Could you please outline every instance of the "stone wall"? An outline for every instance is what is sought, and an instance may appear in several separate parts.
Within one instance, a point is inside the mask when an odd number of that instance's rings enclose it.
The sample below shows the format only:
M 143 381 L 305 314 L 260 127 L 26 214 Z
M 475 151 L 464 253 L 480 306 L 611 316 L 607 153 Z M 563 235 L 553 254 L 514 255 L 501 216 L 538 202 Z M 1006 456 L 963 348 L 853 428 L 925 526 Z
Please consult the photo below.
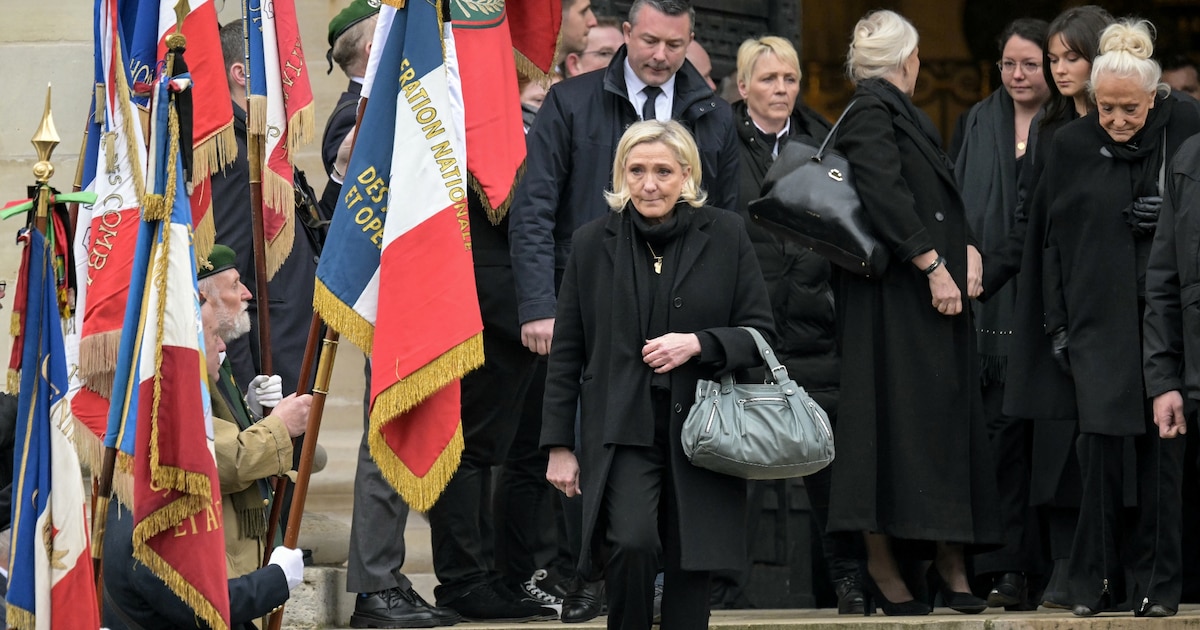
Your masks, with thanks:
M 56 171 L 50 183 L 61 190 L 69 190 L 74 180 L 84 125 L 90 103 L 93 78 L 93 0 L 20 1 L 6 1 L 0 25 L 0 108 L 3 118 L 0 128 L 0 203 L 25 197 L 26 187 L 33 183 L 32 167 L 37 157 L 30 140 L 41 119 L 47 83 L 53 83 L 53 115 L 61 140 L 52 158 Z M 318 137 L 297 158 L 319 196 L 327 181 L 319 158 L 319 137 L 325 122 L 347 80 L 336 66 L 332 74 L 326 75 L 327 26 L 330 18 L 348 4 L 350 0 L 296 0 L 311 85 L 314 91 Z M 0 226 L 0 278 L 9 283 L 0 318 L 5 330 L 13 299 L 21 251 L 13 242 L 20 219 L 14 218 Z M 241 2 L 237 0 L 215 0 L 221 23 L 240 18 Z M 7 334 L 0 335 L 0 357 L 8 357 L 11 340 Z

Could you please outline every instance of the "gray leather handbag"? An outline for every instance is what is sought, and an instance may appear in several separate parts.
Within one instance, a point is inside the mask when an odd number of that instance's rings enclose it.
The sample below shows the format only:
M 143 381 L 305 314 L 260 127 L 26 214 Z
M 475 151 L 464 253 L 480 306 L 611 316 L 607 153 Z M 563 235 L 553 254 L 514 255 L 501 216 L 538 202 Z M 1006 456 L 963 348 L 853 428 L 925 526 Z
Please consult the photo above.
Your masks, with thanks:
M 788 374 L 758 331 L 748 327 L 741 327 L 752 336 L 769 370 L 766 383 L 756 384 L 736 383 L 730 374 L 716 382 L 702 379 L 697 382 L 696 400 L 682 426 L 682 448 L 692 464 L 720 473 L 747 479 L 781 479 L 809 475 L 827 466 L 834 458 L 834 439 L 827 414 Z

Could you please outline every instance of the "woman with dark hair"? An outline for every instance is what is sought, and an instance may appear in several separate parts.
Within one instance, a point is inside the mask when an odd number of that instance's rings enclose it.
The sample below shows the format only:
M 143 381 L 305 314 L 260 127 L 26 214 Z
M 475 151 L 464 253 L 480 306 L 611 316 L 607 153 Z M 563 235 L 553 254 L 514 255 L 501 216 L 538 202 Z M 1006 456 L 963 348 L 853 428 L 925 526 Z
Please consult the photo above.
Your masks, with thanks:
M 1044 249 L 1045 330 L 1061 369 L 1073 380 L 1078 408 L 1079 438 L 1075 441 L 1082 484 L 1080 512 L 1067 566 L 1067 594 L 1077 616 L 1090 616 L 1130 601 L 1137 616 L 1171 616 L 1178 610 L 1182 586 L 1182 441 L 1160 439 L 1152 418 L 1141 369 L 1146 267 L 1169 162 L 1182 142 L 1200 131 L 1200 116 L 1193 107 L 1170 98 L 1154 53 L 1150 22 L 1125 20 L 1104 29 L 1087 84 L 1097 109 L 1059 130 L 1048 154 L 1045 174 L 1035 191 L 1032 205 L 1047 215 Z M 1133 443 L 1137 516 L 1123 528 L 1121 519 L 1126 453 Z M 1127 572 L 1134 583 L 1122 585 Z
M 1022 18 L 1007 26 L 998 39 L 1001 55 L 999 66 L 1003 88 L 972 108 L 966 118 L 954 171 L 967 211 L 968 223 L 985 251 L 1003 245 L 1015 223 L 1019 176 L 1026 163 L 1030 125 L 1049 95 L 1042 68 L 1043 50 L 1048 24 L 1041 20 Z M 1027 608 L 1027 575 L 1041 572 L 1039 524 L 1029 505 L 1030 422 L 1027 418 L 1008 416 L 1002 412 L 1009 344 L 1012 334 L 1015 284 L 1008 284 L 993 295 L 984 292 L 974 309 L 984 409 L 998 482 L 1001 524 L 1004 534 L 1004 547 L 975 556 L 974 569 L 978 575 L 993 575 L 993 586 L 988 596 L 989 607 Z
M 691 135 L 680 123 L 649 121 L 632 124 L 621 137 L 613 164 L 612 190 L 605 195 L 612 212 L 577 229 L 559 295 L 546 385 L 541 444 L 549 453 L 547 479 L 568 497 L 583 494 L 583 539 L 580 567 L 603 566 L 608 600 L 608 628 L 648 630 L 652 624 L 655 573 L 663 570 L 662 629 L 706 628 L 709 615 L 709 572 L 740 569 L 745 559 L 746 481 L 691 465 L 681 449 L 681 427 L 695 399 L 696 381 L 761 365 L 761 356 L 751 335 L 739 327 L 752 327 L 773 338 L 774 328 L 766 288 L 743 222 L 736 213 L 705 206 L 699 152 Z M 580 453 L 574 452 L 578 429 Z
M 1060 371 L 1053 357 L 1051 341 L 1045 335 L 1042 283 L 1042 237 L 1046 224 L 1045 213 L 1030 207 L 1029 198 L 1048 164 L 1046 155 L 1058 129 L 1088 112 L 1090 102 L 1085 83 L 1098 47 L 1100 33 L 1113 19 L 1102 8 L 1092 5 L 1068 9 L 1051 22 L 1044 45 L 1043 70 L 1050 93 L 1045 110 L 1031 123 L 1028 150 L 1021 170 L 1016 214 L 1007 241 L 985 247 L 984 298 L 999 296 L 1006 290 L 1006 283 L 1020 272 L 1020 281 L 1015 283 L 1015 291 L 1002 412 L 1007 416 L 1033 420 L 1029 504 L 1039 509 L 1046 524 L 1046 545 L 1054 564 L 1041 600 L 1045 607 L 1068 608 L 1061 580 L 1066 576 L 1065 566 L 1078 517 L 1080 483 L 1074 446 L 1077 429 L 1074 383 Z
M 833 465 L 830 516 L 831 531 L 863 531 L 867 550 L 866 594 L 889 615 L 925 615 L 931 610 L 904 577 L 900 566 L 905 560 L 934 558 L 927 575 L 933 589 L 949 607 L 964 613 L 982 613 L 987 603 L 971 594 L 964 561 L 965 545 L 1000 542 L 994 469 L 990 462 L 980 391 L 973 325 L 963 302 L 979 295 L 982 264 L 951 169 L 933 123 L 911 100 L 919 72 L 918 33 L 909 21 L 892 11 L 875 11 L 855 25 L 846 68 L 857 88 L 835 143 L 853 167 L 857 191 L 875 234 L 892 251 L 888 269 L 875 279 L 841 273 L 837 281 L 838 338 L 842 353 L 837 458 Z

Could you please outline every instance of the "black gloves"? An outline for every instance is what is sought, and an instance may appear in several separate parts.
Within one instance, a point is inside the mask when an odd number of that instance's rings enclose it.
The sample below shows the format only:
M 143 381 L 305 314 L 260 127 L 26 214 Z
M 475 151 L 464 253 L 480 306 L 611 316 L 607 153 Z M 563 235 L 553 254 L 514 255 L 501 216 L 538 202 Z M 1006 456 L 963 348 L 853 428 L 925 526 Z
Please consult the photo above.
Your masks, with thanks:
M 1064 373 L 1070 375 L 1071 371 L 1068 350 L 1068 336 L 1065 328 L 1061 327 L 1050 333 L 1052 353 L 1055 360 Z
M 1162 201 L 1162 196 L 1137 197 L 1131 205 L 1122 210 L 1122 214 L 1126 222 L 1135 236 L 1146 236 L 1154 233 Z

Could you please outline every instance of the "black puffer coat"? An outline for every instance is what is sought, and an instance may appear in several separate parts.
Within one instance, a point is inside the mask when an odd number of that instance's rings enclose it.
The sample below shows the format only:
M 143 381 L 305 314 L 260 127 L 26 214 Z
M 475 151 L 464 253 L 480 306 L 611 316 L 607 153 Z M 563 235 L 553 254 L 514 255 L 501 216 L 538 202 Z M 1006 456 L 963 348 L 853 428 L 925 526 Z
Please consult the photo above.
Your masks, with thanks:
M 740 143 L 739 210 L 746 222 L 747 230 L 762 270 L 771 302 L 777 333 L 773 349 L 794 380 L 808 391 L 830 414 L 836 410 L 838 383 L 838 356 L 836 344 L 836 324 L 830 264 L 826 259 L 795 243 L 779 238 L 768 228 L 752 221 L 747 210 L 749 202 L 759 198 L 763 180 L 774 160 L 771 147 L 766 146 L 750 116 L 745 101 L 733 104 L 735 122 Z M 822 142 L 830 128 L 829 123 L 819 114 L 798 102 L 791 118 L 789 138 L 803 136 Z

